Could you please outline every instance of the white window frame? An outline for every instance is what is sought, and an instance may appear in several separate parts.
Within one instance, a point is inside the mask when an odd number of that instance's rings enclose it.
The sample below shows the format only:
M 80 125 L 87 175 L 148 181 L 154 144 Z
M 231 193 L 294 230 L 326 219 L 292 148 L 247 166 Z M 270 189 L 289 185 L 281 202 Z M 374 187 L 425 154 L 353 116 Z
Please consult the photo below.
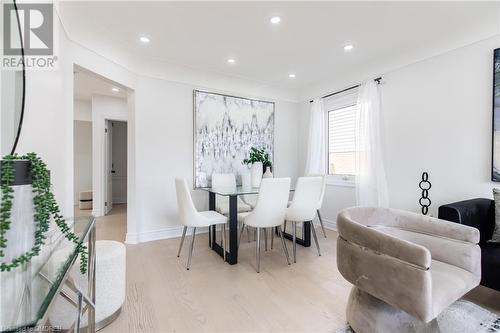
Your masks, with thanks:
M 332 186 L 351 187 L 355 187 L 356 177 L 355 175 L 341 174 L 329 174 L 329 145 L 330 147 L 329 138 L 329 112 L 337 110 L 346 107 L 352 106 L 357 104 L 357 99 L 358 89 L 356 88 L 351 90 L 341 93 L 332 97 L 334 98 L 336 106 L 334 107 L 330 107 L 327 99 L 324 100 L 325 105 L 326 131 L 326 161 L 326 169 L 327 173 L 326 178 L 326 184 Z

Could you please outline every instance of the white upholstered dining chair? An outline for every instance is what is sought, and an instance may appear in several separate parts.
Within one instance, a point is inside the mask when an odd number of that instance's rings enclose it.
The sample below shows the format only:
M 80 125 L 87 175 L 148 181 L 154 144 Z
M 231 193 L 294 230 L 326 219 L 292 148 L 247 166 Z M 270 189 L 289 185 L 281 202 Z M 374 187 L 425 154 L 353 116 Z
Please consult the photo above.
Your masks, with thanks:
M 278 227 L 278 232 L 280 236 L 287 263 L 290 264 L 288 253 L 281 228 L 284 220 L 285 216 L 290 188 L 290 178 L 268 178 L 262 180 L 256 205 L 252 211 L 238 214 L 238 218 L 244 225 L 256 228 L 257 239 L 256 240 L 256 269 L 259 274 L 260 270 L 260 236 L 262 229 L 270 228 L 273 229 Z M 242 227 L 241 232 L 244 231 Z
M 292 202 L 286 210 L 285 220 L 292 223 L 293 247 L 293 259 L 296 263 L 296 239 L 297 223 L 311 221 L 311 229 L 318 253 L 321 257 L 320 249 L 314 225 L 312 221 L 317 213 L 318 202 L 322 196 L 323 186 L 323 177 L 318 176 L 316 177 L 299 177 L 297 181 L 295 190 Z
M 320 212 L 321 206 L 322 208 L 325 193 L 326 185 L 326 176 L 324 175 L 319 176 L 322 177 L 322 187 L 321 194 L 318 201 L 317 205 L 316 210 L 317 215 L 322 229 L 324 237 L 327 238 L 325 229 L 324 225 Z
M 227 173 L 223 174 L 214 173 L 211 180 L 212 184 L 212 189 L 216 191 L 218 190 L 231 192 L 232 191 L 236 191 L 237 187 L 235 175 L 231 173 Z M 224 215 L 229 215 L 229 196 L 216 195 L 216 211 Z M 237 206 L 238 212 L 246 212 L 252 210 L 251 206 L 247 204 L 241 200 L 240 195 L 237 198 Z
M 185 179 L 181 178 L 176 178 L 175 181 L 177 197 L 178 211 L 180 220 L 183 226 L 184 226 L 177 257 L 179 257 L 188 227 L 192 227 L 192 232 L 191 241 L 187 265 L 187 270 L 190 269 L 192 255 L 196 230 L 199 227 L 207 227 L 218 224 L 222 225 L 223 231 L 222 233 L 223 237 L 222 245 L 223 243 L 224 261 L 226 260 L 225 239 L 225 226 L 227 221 L 227 217 L 214 211 L 206 211 L 198 212 L 195 207 L 191 197 L 190 192 Z

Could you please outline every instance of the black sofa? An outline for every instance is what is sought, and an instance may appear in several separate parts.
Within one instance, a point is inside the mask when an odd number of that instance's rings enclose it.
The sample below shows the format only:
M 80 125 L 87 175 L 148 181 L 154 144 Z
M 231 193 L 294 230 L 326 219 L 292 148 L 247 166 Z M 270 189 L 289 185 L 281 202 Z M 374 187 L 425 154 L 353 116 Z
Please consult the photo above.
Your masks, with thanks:
M 482 276 L 481 281 L 481 285 L 500 291 L 500 243 L 486 242 L 492 238 L 495 221 L 495 215 L 494 200 L 479 198 L 444 205 L 439 207 L 438 214 L 438 218 L 470 226 L 477 228 L 480 232 L 481 262 Z

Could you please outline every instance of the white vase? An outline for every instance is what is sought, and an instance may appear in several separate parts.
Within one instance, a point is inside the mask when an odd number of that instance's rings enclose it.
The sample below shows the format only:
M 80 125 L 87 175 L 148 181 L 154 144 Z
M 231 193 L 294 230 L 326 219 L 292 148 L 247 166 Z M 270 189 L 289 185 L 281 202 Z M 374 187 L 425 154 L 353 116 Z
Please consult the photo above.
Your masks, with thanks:
M 263 175 L 262 178 L 273 178 L 273 173 L 271 171 L 269 165 L 267 168 L 266 166 L 266 171 Z
M 256 187 L 256 188 L 260 187 L 261 179 L 262 181 L 263 171 L 263 166 L 262 162 L 256 162 L 252 164 L 251 171 L 251 177 L 252 187 Z
M 247 189 L 251 188 L 252 186 L 252 178 L 250 172 L 245 172 L 241 174 L 242 188 Z

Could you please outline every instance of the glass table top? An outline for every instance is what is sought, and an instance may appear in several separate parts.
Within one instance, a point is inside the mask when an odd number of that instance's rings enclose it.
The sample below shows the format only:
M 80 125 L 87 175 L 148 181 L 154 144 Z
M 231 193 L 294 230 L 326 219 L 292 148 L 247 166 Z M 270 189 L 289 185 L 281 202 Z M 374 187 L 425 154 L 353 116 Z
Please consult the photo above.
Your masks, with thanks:
M 7 272 L 0 272 L 0 331 L 4 332 L 29 330 L 39 324 L 43 324 L 41 319 L 46 319 L 49 307 L 59 290 L 78 255 L 76 244 L 66 239 L 57 226 L 53 222 L 39 256 L 35 257 L 28 263 Z M 95 218 L 91 216 L 71 218 L 66 221 L 68 225 L 78 237 L 80 241 L 85 241 L 95 223 Z M 6 255 L 2 260 L 9 260 L 9 246 L 7 246 Z M 11 253 L 10 258 L 18 255 Z M 27 250 L 23 249 L 22 253 Z
M 201 190 L 214 193 L 221 196 L 248 195 L 258 194 L 260 190 L 260 188 L 254 187 L 247 187 L 237 186 L 236 188 L 232 187 L 227 188 L 221 187 L 214 188 L 212 187 L 196 188 L 199 190 Z M 290 188 L 290 191 L 294 191 L 294 188 Z

